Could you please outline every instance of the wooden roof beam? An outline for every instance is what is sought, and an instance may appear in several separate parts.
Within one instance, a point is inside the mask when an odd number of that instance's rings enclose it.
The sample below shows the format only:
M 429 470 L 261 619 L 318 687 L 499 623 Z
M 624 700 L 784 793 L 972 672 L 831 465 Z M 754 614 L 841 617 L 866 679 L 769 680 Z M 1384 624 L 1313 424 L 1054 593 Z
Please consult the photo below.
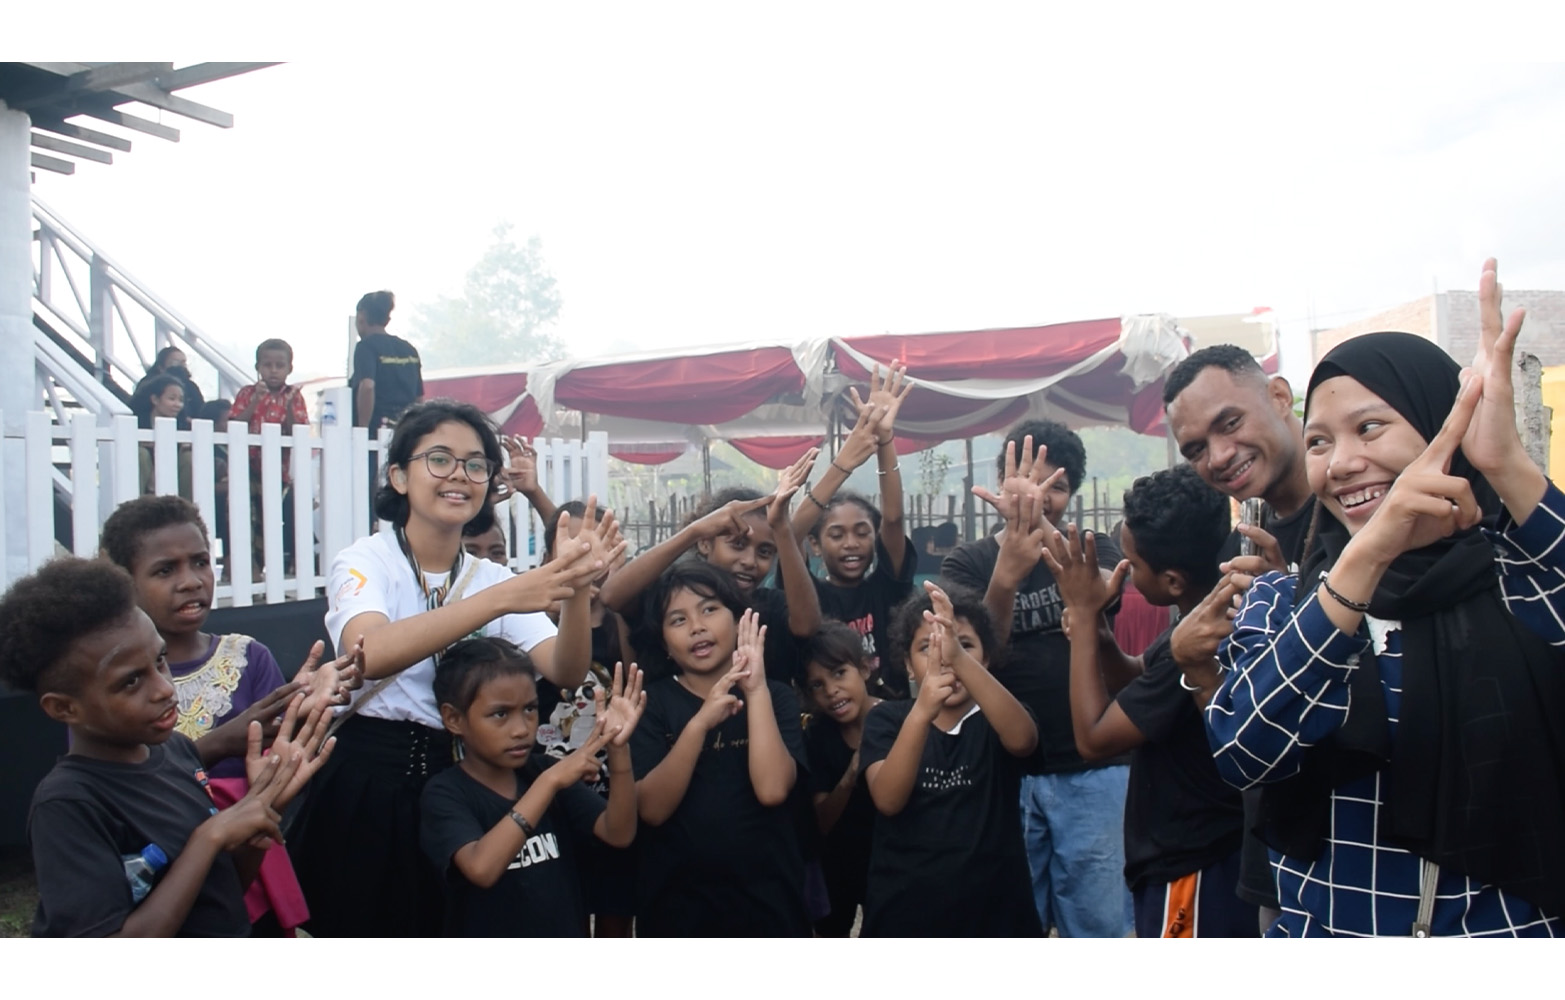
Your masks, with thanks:
M 74 74 L 67 80 L 67 90 L 72 91 L 95 91 L 116 90 L 128 86 L 142 83 L 173 70 L 173 62 L 146 63 L 110 63 L 84 70 Z
M 133 100 L 218 127 L 229 128 L 233 127 L 233 117 L 229 113 L 169 94 L 148 83 L 134 83 L 114 88 L 109 98 L 119 97 L 120 101 Z
M 33 128 L 128 153 L 132 148 L 131 141 L 117 136 L 61 121 L 41 120 L 35 118 L 32 123 Z
M 207 62 L 192 65 L 157 76 L 152 82 L 162 89 L 171 92 L 176 90 L 211 82 L 279 64 L 270 62 Z
M 75 162 L 52 157 L 34 151 L 31 155 L 31 166 L 63 174 L 73 174 L 75 170 Z
M 114 155 L 103 150 L 47 135 L 33 132 L 31 138 L 31 145 L 36 148 L 43 149 L 101 163 L 112 164 Z
M 124 127 L 173 142 L 178 142 L 180 138 L 179 130 L 150 120 L 129 114 L 108 106 L 89 107 L 84 106 L 73 112 L 86 115 L 95 119 Z

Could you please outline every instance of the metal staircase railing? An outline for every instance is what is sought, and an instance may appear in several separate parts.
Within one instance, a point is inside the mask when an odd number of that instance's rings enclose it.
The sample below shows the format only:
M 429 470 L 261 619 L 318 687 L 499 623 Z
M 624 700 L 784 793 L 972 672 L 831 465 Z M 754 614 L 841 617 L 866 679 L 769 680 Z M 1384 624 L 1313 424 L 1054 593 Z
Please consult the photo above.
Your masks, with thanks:
M 185 353 L 197 383 L 216 384 L 218 396 L 231 398 L 239 387 L 255 381 L 252 371 L 229 356 L 213 340 L 144 285 L 35 196 L 34 314 L 39 326 L 54 335 L 39 338 L 38 365 L 43 399 L 60 414 L 69 404 L 90 409 L 105 423 L 115 414 L 129 412 L 120 396 L 136 386 L 160 348 L 177 345 Z M 49 352 L 43 345 L 52 339 L 50 346 L 64 349 Z M 85 388 L 87 383 L 96 384 L 101 393 Z M 84 372 L 80 361 L 87 358 L 90 368 Z

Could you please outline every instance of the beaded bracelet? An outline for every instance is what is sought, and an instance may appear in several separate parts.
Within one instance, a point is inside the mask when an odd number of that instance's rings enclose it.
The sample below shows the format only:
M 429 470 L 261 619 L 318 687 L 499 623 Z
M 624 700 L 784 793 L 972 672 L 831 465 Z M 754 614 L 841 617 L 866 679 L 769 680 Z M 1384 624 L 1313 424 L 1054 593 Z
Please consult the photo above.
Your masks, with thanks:
M 1368 613 L 1370 609 L 1370 602 L 1361 602 L 1352 600 L 1339 593 L 1332 587 L 1327 579 L 1328 571 L 1323 570 L 1320 575 L 1321 585 L 1329 596 L 1348 609 L 1363 614 Z
M 842 467 L 833 458 L 830 463 L 832 467 L 843 473 L 846 476 L 851 476 L 851 471 Z
M 521 829 L 526 837 L 530 838 L 534 836 L 536 832 L 535 829 L 527 819 L 514 810 L 510 810 L 509 815 L 510 819 Z
M 817 499 L 811 491 L 807 491 L 805 494 L 806 499 L 807 499 L 816 505 L 823 512 L 827 510 L 826 505 Z

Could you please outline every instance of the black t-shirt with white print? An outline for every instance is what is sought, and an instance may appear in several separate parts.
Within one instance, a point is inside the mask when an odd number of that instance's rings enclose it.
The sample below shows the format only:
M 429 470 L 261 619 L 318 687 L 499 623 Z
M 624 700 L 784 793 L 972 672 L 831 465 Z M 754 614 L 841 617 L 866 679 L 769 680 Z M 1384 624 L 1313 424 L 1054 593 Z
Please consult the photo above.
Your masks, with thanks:
M 1042 929 L 1032 896 L 1019 807 L 1022 761 L 1006 751 L 986 717 L 976 707 L 951 733 L 931 725 L 923 750 L 916 783 L 904 808 L 894 816 L 876 816 L 861 936 L 934 937 L 1040 937 Z M 887 757 L 914 703 L 890 700 L 873 707 L 867 717 L 859 754 L 864 771 Z
M 1025 764 L 1027 774 L 1062 773 L 1129 763 L 1127 754 L 1087 764 L 1077 752 L 1070 715 L 1069 684 L 1070 645 L 1060 625 L 1064 608 L 1058 585 L 1046 564 L 1040 561 L 1018 587 L 1014 600 L 1010 635 L 1005 650 L 998 655 L 990 651 L 991 669 L 1008 691 L 1032 711 L 1039 729 L 1038 747 Z M 941 565 L 941 578 L 984 594 L 998 562 L 1000 542 L 992 536 L 964 544 L 948 554 Z M 1099 566 L 1111 570 L 1123 556 L 1112 533 L 1094 535 Z M 1110 607 L 1110 620 L 1118 607 L 1118 597 Z
M 889 554 L 882 541 L 877 538 L 875 561 L 870 573 L 855 587 L 844 587 L 816 578 L 815 584 L 823 617 L 846 623 L 863 637 L 865 656 L 891 697 L 904 698 L 910 693 L 906 671 L 900 664 L 900 657 L 888 656 L 888 627 L 892 608 L 912 595 L 917 564 L 911 541 L 904 538 L 904 559 L 900 573 L 892 573 Z
M 515 795 L 503 797 L 467 774 L 460 766 L 448 768 L 429 780 L 421 798 L 421 847 L 444 877 L 446 889 L 445 935 L 449 937 L 578 937 L 587 934 L 587 912 L 578 859 L 592 837 L 595 822 L 607 807 L 604 799 L 579 781 L 561 789 L 497 883 L 485 890 L 466 880 L 452 859 L 457 850 L 480 839 L 507 816 L 542 772 L 540 761 L 530 761 L 517 772 Z
M 803 893 L 804 865 L 795 818 L 794 800 L 779 806 L 763 806 L 754 794 L 748 763 L 749 721 L 747 708 L 707 733 L 684 797 L 671 816 L 658 826 L 642 824 L 637 835 L 637 936 L 751 937 L 809 936 L 810 926 Z M 647 687 L 647 707 L 631 738 L 632 765 L 638 783 L 661 764 L 686 726 L 700 710 L 704 701 L 681 685 L 677 678 L 665 678 Z M 773 712 L 786 750 L 798 765 L 797 789 L 808 777 L 798 701 L 788 686 L 768 680 Z
M 1147 740 L 1133 752 L 1124 818 L 1126 881 L 1133 890 L 1144 884 L 1165 884 L 1227 858 L 1239 848 L 1242 830 L 1242 810 L 1239 792 L 1222 780 L 1214 763 L 1202 716 L 1190 693 L 1180 683 L 1183 675 L 1170 650 L 1171 627 L 1159 636 L 1144 653 L 1144 672 L 1118 694 L 1115 701 Z

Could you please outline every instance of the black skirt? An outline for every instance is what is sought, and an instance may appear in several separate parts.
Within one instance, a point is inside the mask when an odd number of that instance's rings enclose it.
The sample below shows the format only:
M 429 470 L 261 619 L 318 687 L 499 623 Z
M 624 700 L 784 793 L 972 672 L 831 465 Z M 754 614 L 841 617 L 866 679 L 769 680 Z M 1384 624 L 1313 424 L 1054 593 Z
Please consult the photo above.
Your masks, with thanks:
M 453 740 L 449 733 L 411 722 L 376 719 L 360 715 L 341 726 L 332 756 L 310 785 L 286 844 L 311 914 L 304 930 L 316 937 L 439 937 L 443 928 L 443 875 L 422 855 L 419 840 L 421 794 L 428 779 L 453 764 Z

